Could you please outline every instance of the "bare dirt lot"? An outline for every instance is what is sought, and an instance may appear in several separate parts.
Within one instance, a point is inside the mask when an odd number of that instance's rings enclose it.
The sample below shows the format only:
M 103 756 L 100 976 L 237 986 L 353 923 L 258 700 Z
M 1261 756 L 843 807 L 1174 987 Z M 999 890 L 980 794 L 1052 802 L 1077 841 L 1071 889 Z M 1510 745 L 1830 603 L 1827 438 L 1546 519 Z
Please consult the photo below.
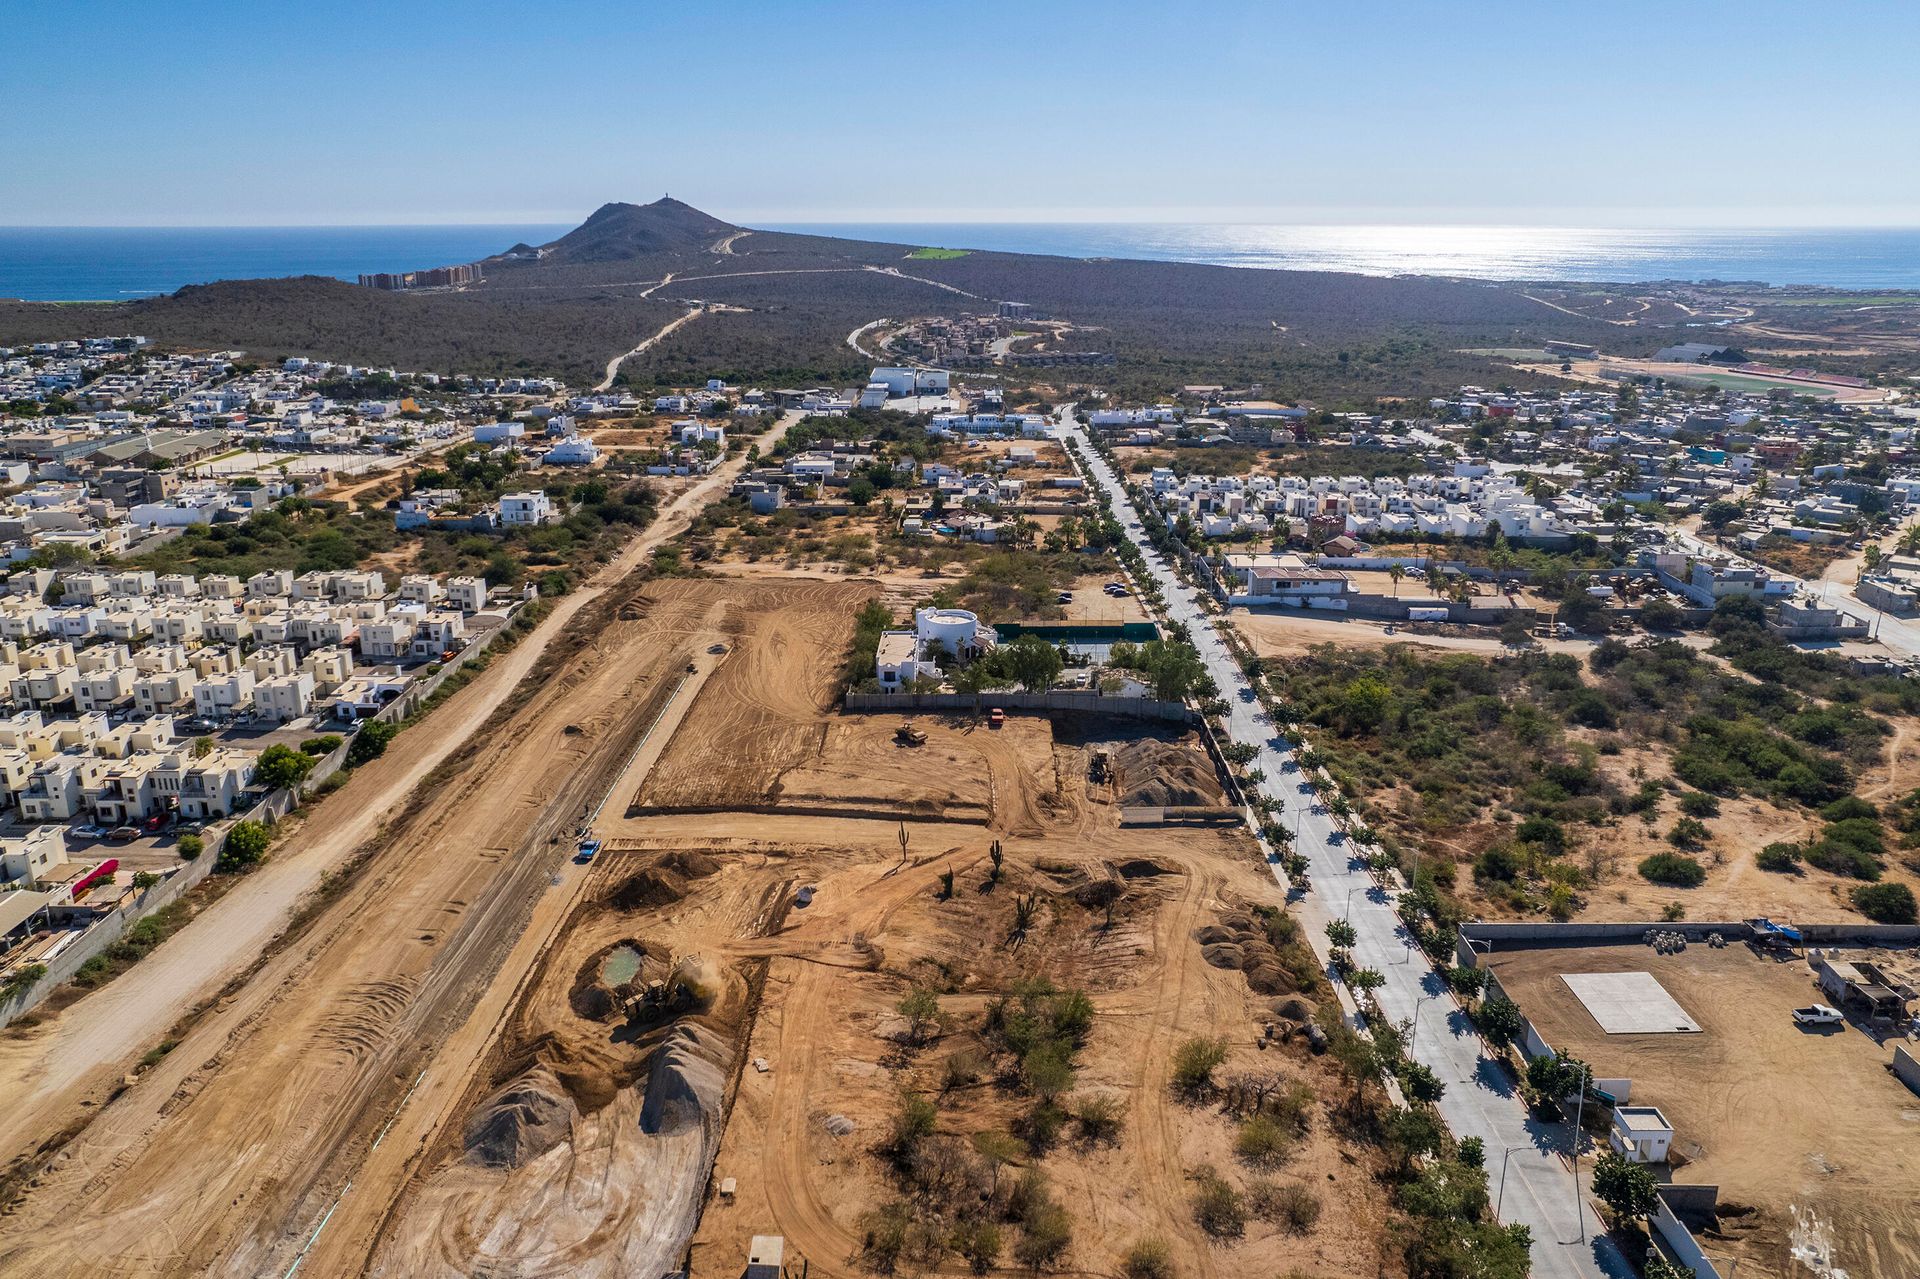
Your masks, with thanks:
M 1004 1175 L 1040 1165 L 1074 1226 L 1068 1269 L 1104 1275 L 1137 1237 L 1166 1238 L 1184 1274 L 1371 1273 L 1394 1265 L 1374 1156 L 1339 1139 L 1321 1098 L 1338 1095 L 1329 1066 L 1296 1040 L 1260 1048 L 1263 1028 L 1309 1016 L 1324 979 L 1257 908 L 1278 903 L 1274 882 L 1237 826 L 1121 828 L 1120 809 L 1145 797 L 1218 805 L 1220 782 L 1196 739 L 1180 731 L 1016 716 L 997 731 L 969 717 L 917 717 L 925 745 L 896 745 L 900 716 L 842 716 L 830 697 L 852 619 L 871 582 L 725 578 L 630 581 L 595 604 L 544 655 L 543 674 L 426 782 L 279 951 L 178 1032 L 180 1042 L 25 1173 L 0 1231 L 0 1271 L 11 1274 L 423 1275 L 607 1276 L 663 1273 L 693 1248 L 697 1273 L 735 1274 L 747 1235 L 775 1231 L 822 1273 L 860 1273 L 861 1221 L 900 1192 L 874 1147 L 902 1088 L 937 1099 L 943 1136 L 1012 1132 L 1028 1108 L 1005 1059 L 947 1088 L 947 1058 L 987 1048 L 985 1004 L 1036 975 L 1087 992 L 1093 1011 L 1067 1100 L 1111 1096 L 1123 1114 L 1115 1134 L 1023 1141 Z M 1300 1090 L 1299 1129 L 1268 1168 L 1235 1158 L 1237 1123 L 1214 1105 L 1177 1102 L 1167 1088 L 1175 1045 L 1201 1033 L 1227 1041 L 1221 1074 L 1261 1072 Z M 1207 1164 L 1244 1190 L 1269 1179 L 1313 1198 L 1320 1215 L 1290 1228 L 1256 1217 L 1235 1242 L 1211 1242 L 1194 1222 L 1194 1175 Z M 915 985 L 936 990 L 944 1026 L 924 1044 L 903 1041 L 896 1004 Z M 605 798 L 594 824 L 607 848 L 587 866 L 570 860 L 576 827 Z M 740 1193 L 722 1202 L 709 1176 L 715 1156 Z M 1114 781 L 1088 781 L 1095 750 L 1115 761 Z
M 863 1249 L 871 1214 L 899 1197 L 897 1169 L 880 1148 L 903 1089 L 932 1100 L 940 1113 L 931 1142 L 969 1148 L 1020 1129 L 1027 1104 L 991 1064 L 956 1084 L 948 1062 L 992 1057 L 981 1029 L 986 1004 L 1034 976 L 1087 990 L 1096 1012 L 1071 1097 L 1110 1096 L 1126 1116 L 1117 1138 L 1020 1147 L 996 1180 L 1002 1186 L 1038 1166 L 1073 1221 L 1072 1273 L 1108 1274 L 1135 1239 L 1165 1239 L 1183 1275 L 1225 1275 L 1299 1268 L 1308 1273 L 1372 1273 L 1378 1266 L 1383 1192 L 1363 1167 L 1348 1163 L 1317 1101 L 1306 1133 L 1275 1177 L 1311 1186 L 1325 1208 L 1317 1226 L 1296 1234 L 1256 1221 L 1238 1243 L 1210 1242 L 1193 1220 L 1191 1176 L 1210 1163 L 1238 1183 L 1253 1176 L 1233 1159 L 1230 1121 L 1207 1106 L 1178 1103 L 1167 1088 L 1172 1050 L 1189 1035 L 1221 1034 L 1231 1046 L 1224 1072 L 1265 1068 L 1330 1094 L 1325 1067 L 1298 1048 L 1255 1046 L 1275 999 L 1298 984 L 1275 969 L 1203 946 L 1196 933 L 1246 916 L 1246 900 L 1271 897 L 1269 881 L 1238 830 L 1119 830 L 1112 788 L 1087 789 L 1081 764 L 1100 741 L 1070 743 L 1026 733 L 1005 739 L 1026 756 L 1025 775 L 1042 778 L 1052 762 L 1060 797 L 1006 816 L 1035 823 L 1022 837 L 1005 836 L 1005 876 L 989 882 L 988 831 L 912 825 L 905 862 L 890 827 L 871 822 L 867 840 L 822 866 L 811 906 L 793 911 L 770 945 L 765 991 L 714 1178 L 735 1180 L 734 1196 L 711 1195 L 692 1251 L 695 1276 L 737 1276 L 751 1234 L 775 1232 L 820 1275 L 871 1274 Z M 914 986 L 939 991 L 943 1028 L 923 1044 L 912 1043 L 895 1005 Z M 1030 895 L 1041 902 L 1042 924 L 1015 935 L 1016 902 Z M 1112 915 L 1093 905 L 1109 884 L 1115 893 Z M 939 877 L 955 874 L 950 898 Z
M 1718 950 L 1697 944 L 1676 955 L 1657 955 L 1649 946 L 1623 945 L 1491 954 L 1488 964 L 1549 1043 L 1590 1063 L 1599 1076 L 1632 1078 L 1632 1103 L 1659 1106 L 1676 1128 L 1675 1148 L 1686 1158 L 1674 1181 L 1718 1185 L 1723 1214 L 1716 1235 L 1704 1240 L 1711 1254 L 1739 1256 L 1765 1274 L 1895 1278 L 1920 1273 L 1920 1216 L 1913 1207 L 1920 1178 L 1920 1100 L 1884 1068 L 1892 1052 L 1857 1028 L 1802 1030 L 1789 1017 L 1790 1010 L 1821 998 L 1805 963 L 1761 959 L 1742 946 Z M 1702 1028 L 1701 1034 L 1606 1035 L 1560 979 L 1561 973 L 1649 971 Z M 1830 1268 L 1806 1264 L 1826 1252 Z

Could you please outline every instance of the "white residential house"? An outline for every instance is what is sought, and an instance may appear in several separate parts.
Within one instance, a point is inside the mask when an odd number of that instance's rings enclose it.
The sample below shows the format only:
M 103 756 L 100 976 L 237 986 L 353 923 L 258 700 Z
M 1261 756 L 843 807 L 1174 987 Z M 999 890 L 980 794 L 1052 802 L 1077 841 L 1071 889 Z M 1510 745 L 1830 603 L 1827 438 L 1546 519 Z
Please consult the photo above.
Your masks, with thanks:
M 256 681 L 251 671 L 239 670 L 230 674 L 209 678 L 195 685 L 194 692 L 196 714 L 203 718 L 218 720 L 228 719 L 251 705 Z
M 131 699 L 136 672 L 130 665 L 80 675 L 75 678 L 72 687 L 76 710 L 82 714 L 107 710 Z
M 502 495 L 499 505 L 499 519 L 503 525 L 511 527 L 537 526 L 552 522 L 559 517 L 548 495 L 540 490 Z
M 258 717 L 272 721 L 286 722 L 312 713 L 316 690 L 313 676 L 303 670 L 296 673 L 277 675 L 256 684 L 253 696 L 253 708 Z
M 542 460 L 547 465 L 590 465 L 599 460 L 601 453 L 597 446 L 585 436 L 574 436 L 559 441 L 543 455 Z
M 446 588 L 432 575 L 405 575 L 401 580 L 398 597 L 404 602 L 430 606 L 446 597 Z
M 217 750 L 189 764 L 181 780 L 179 796 L 179 813 L 184 820 L 199 820 L 229 816 L 239 810 L 254 770 L 254 757 L 249 753 L 230 750 Z
M 135 709 L 140 714 L 150 716 L 192 709 L 195 703 L 194 690 L 199 678 L 190 670 L 167 671 L 135 679 L 132 688 Z
M 420 614 L 412 612 L 395 612 L 376 622 L 369 623 L 361 628 L 359 640 L 361 654 L 369 660 L 390 662 L 405 660 L 410 653 Z
M 481 612 L 487 607 L 487 587 L 484 579 L 470 576 L 457 576 L 449 579 L 446 585 L 448 602 L 451 606 L 469 614 Z
M 462 644 L 465 637 L 464 615 L 457 610 L 436 610 L 420 616 L 418 626 L 411 645 L 412 656 L 419 659 L 433 660 Z

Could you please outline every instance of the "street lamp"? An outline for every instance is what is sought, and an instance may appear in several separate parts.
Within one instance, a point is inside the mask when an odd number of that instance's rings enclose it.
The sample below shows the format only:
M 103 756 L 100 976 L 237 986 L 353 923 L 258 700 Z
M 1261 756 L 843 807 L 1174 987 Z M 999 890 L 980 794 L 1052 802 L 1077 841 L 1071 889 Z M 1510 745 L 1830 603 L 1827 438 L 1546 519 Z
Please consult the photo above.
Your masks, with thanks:
M 1354 893 L 1361 891 L 1367 886 L 1362 884 L 1350 888 L 1346 896 L 1344 912 L 1343 917 L 1345 921 L 1350 923 L 1351 913 L 1351 899 Z
M 1582 1063 L 1579 1080 L 1579 1095 L 1576 1107 L 1576 1123 L 1570 1139 L 1570 1150 L 1576 1213 L 1579 1226 L 1579 1242 L 1585 1242 L 1584 1211 L 1580 1189 L 1579 1166 L 1584 1100 L 1590 1077 L 1590 1067 Z
M 1511 1152 L 1520 1147 L 1516 1146 L 1506 1146 L 1503 1152 L 1502 1169 L 1496 1199 L 1496 1220 L 1500 1217 L 1501 1207 L 1503 1203 L 1504 1189 L 1504 1183 Z
M 1418 1022 L 1421 1009 L 1425 1002 L 1438 998 L 1437 995 L 1428 994 L 1417 997 L 1415 1010 L 1411 1020 L 1408 1049 L 1410 1056 L 1417 1045 Z

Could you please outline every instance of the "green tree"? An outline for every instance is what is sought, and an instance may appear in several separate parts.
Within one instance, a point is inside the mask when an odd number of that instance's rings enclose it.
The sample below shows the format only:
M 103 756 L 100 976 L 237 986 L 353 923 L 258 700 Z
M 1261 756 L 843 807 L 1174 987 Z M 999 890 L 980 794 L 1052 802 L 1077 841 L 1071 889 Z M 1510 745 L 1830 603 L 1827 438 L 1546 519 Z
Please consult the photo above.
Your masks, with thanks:
M 264 750 L 256 760 L 255 779 L 270 789 L 293 789 L 298 787 L 312 770 L 315 763 L 314 757 L 283 744 L 276 743 Z
M 898 1002 L 897 1011 L 908 1021 L 909 1040 L 916 1045 L 924 1042 L 930 1032 L 938 1028 L 941 1020 L 941 1012 L 937 996 L 932 990 L 925 987 L 914 987 Z
M 1028 692 L 1044 692 L 1050 688 L 1063 669 L 1064 663 L 1057 648 L 1036 636 L 1022 635 L 1002 650 L 1006 671 Z
M 1490 1041 L 1497 1045 L 1503 1046 L 1517 1041 L 1523 1031 L 1525 1019 L 1517 1003 L 1503 995 L 1496 995 L 1481 1004 L 1475 1019 L 1480 1028 Z
M 200 856 L 204 849 L 202 837 L 195 833 L 188 833 L 179 836 L 176 846 L 179 856 L 184 860 L 191 861 L 196 859 Z
M 228 832 L 215 867 L 224 872 L 248 868 L 262 860 L 271 842 L 272 834 L 269 828 L 257 821 L 247 820 L 236 823 Z
M 1594 1168 L 1591 1182 L 1593 1193 L 1619 1217 L 1626 1220 L 1641 1220 L 1651 1216 L 1657 1209 L 1656 1179 L 1645 1165 L 1630 1162 L 1617 1152 L 1609 1150 L 1599 1159 Z
M 348 751 L 346 763 L 350 766 L 358 766 L 380 757 L 399 730 L 396 725 L 388 721 L 375 719 L 364 721 L 354 735 Z

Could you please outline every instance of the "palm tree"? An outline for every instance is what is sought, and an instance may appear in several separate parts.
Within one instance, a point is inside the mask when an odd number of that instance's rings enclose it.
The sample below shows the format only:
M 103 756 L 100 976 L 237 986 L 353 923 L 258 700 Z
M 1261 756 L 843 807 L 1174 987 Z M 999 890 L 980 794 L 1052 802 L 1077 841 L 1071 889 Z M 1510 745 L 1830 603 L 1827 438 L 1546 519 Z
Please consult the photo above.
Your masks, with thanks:
M 1405 576 L 1405 569 L 1400 563 L 1395 563 L 1389 566 L 1388 573 L 1393 585 L 1393 595 L 1397 597 L 1398 586 Z M 1914 531 L 1920 532 L 1920 527 Z
M 1873 574 L 1885 558 L 1884 550 L 1876 543 L 1869 543 L 1863 553 L 1864 571 L 1863 576 Z
M 1904 531 L 1897 544 L 1897 549 L 1901 554 L 1910 556 L 1920 554 L 1920 525 L 1914 525 Z

